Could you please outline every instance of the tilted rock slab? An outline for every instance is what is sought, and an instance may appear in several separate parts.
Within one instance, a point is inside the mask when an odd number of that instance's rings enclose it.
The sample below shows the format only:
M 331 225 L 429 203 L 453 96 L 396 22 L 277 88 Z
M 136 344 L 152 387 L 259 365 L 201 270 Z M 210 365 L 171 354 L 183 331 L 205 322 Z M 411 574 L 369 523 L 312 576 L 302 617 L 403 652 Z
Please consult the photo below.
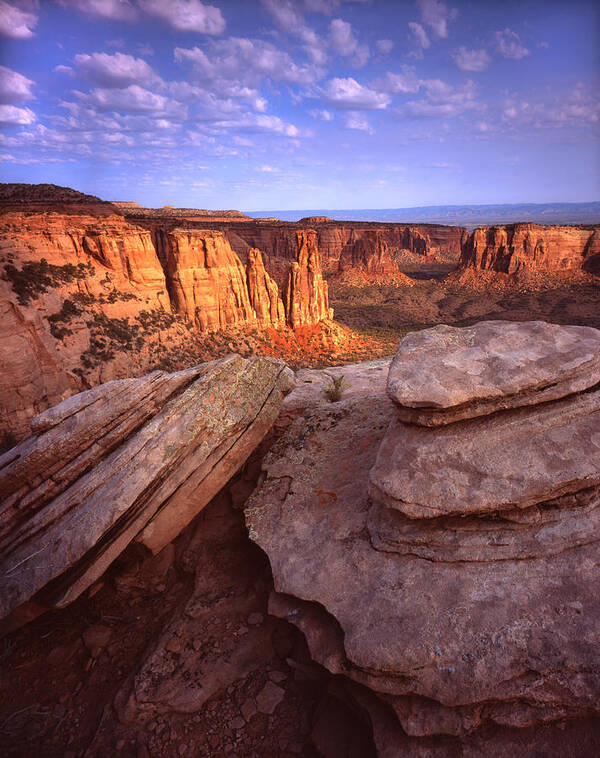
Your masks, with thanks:
M 547 737 L 567 718 L 583 735 L 600 712 L 600 597 L 596 589 L 600 580 L 600 417 L 597 389 L 431 429 L 397 421 L 397 407 L 386 393 L 378 389 L 315 408 L 309 402 L 263 463 L 267 478 L 247 504 L 246 517 L 250 535 L 269 555 L 276 587 L 269 611 L 292 622 L 304 632 L 312 657 L 332 672 L 348 678 L 358 688 L 356 698 L 370 714 L 381 755 L 505 755 L 508 744 L 535 744 L 535 730 L 542 729 L 547 755 L 564 755 L 564 740 Z M 412 497 L 374 500 L 373 482 L 381 485 L 385 476 L 401 478 Z M 428 474 L 413 483 L 410 471 L 401 468 L 411 456 L 430 457 Z M 426 435 L 437 447 L 422 449 Z M 376 709 L 366 704 L 375 695 Z M 455 444 L 461 438 L 462 458 Z
M 273 424 L 294 376 L 281 361 L 267 358 L 246 359 L 233 355 L 173 374 L 156 372 L 138 379 L 115 380 L 72 397 L 36 417 L 31 424 L 34 435 L 0 457 L 0 556 L 0 619 L 42 591 L 43 603 L 60 608 L 78 597 L 135 538 L 157 553 L 177 535 L 236 472 Z

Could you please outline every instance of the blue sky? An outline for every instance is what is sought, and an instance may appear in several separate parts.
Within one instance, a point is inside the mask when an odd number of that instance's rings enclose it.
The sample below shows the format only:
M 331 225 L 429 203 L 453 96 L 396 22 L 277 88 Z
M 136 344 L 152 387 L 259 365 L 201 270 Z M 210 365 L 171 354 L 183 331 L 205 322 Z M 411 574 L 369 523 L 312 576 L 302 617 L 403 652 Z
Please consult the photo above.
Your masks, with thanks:
M 149 206 L 171 205 L 252 210 L 312 208 L 381 208 L 444 204 L 600 200 L 600 3 L 589 1 L 555 1 L 329 0 L 222 0 L 211 3 L 183 0 L 0 0 L 0 170 L 3 181 L 48 182 L 65 185 L 109 199 L 134 200 Z

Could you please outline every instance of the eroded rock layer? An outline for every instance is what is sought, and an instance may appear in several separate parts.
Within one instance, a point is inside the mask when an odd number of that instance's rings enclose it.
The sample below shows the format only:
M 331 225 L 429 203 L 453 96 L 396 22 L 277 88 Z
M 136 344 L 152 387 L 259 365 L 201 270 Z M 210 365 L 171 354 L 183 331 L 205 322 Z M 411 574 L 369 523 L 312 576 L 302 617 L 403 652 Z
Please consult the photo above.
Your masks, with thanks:
M 482 227 L 474 230 L 464 242 L 460 262 L 461 268 L 474 268 L 509 274 L 513 274 L 523 270 L 544 271 L 559 271 L 583 269 L 596 271 L 600 257 L 600 231 L 595 227 L 547 226 L 529 223 L 520 223 L 503 226 Z
M 389 246 L 385 239 L 385 234 L 379 231 L 369 230 L 360 234 L 353 230 L 349 242 L 341 251 L 338 266 L 338 278 L 342 281 L 350 283 L 356 282 L 402 284 L 410 287 L 414 282 L 399 271 L 398 265 L 391 255 Z
M 234 355 L 174 374 L 154 373 L 142 378 L 113 381 L 74 396 L 38 416 L 31 425 L 34 435 L 0 457 L 0 489 L 3 499 L 0 505 L 0 618 L 10 616 L 34 596 L 45 605 L 61 607 L 75 599 L 96 580 L 133 539 L 158 552 L 178 534 L 236 472 L 270 428 L 277 415 L 284 395 L 291 387 L 292 375 L 282 362 L 265 358 L 245 359 Z
M 198 363 L 195 335 L 229 329 L 282 329 L 313 325 L 331 316 L 317 253 L 296 241 L 296 264 L 286 263 L 286 275 L 293 267 L 288 312 L 284 309 L 284 293 L 267 271 L 260 250 L 250 249 L 243 264 L 221 231 L 183 228 L 174 225 L 152 230 L 128 222 L 106 203 L 102 215 L 97 215 L 92 204 L 84 204 L 45 214 L 39 208 L 30 213 L 7 208 L 0 216 L 0 310 L 3 314 L 0 347 L 3 370 L 0 382 L 0 446 L 5 447 L 27 433 L 27 423 L 35 414 L 81 389 L 112 379 L 142 374 L 157 366 L 169 367 L 175 355 L 175 367 L 181 367 L 178 356 L 192 355 L 183 365 Z
M 569 722 L 578 740 L 589 734 L 589 718 L 599 716 L 600 694 L 600 601 L 595 587 L 600 578 L 600 407 L 595 363 L 570 354 L 559 339 L 551 372 L 551 348 L 546 344 L 547 383 L 568 381 L 573 370 L 587 376 L 567 397 L 559 395 L 542 403 L 503 410 L 434 427 L 402 422 L 397 407 L 378 381 L 327 406 L 310 402 L 306 384 L 288 396 L 287 405 L 297 407 L 303 392 L 303 410 L 264 462 L 266 478 L 246 507 L 250 536 L 268 553 L 275 580 L 270 612 L 294 623 L 304 634 L 313 657 L 327 669 L 352 681 L 347 690 L 369 714 L 380 755 L 503 755 L 514 744 L 543 745 L 546 755 L 564 755 L 564 739 L 549 739 Z M 487 371 L 502 354 L 507 361 L 512 335 L 508 324 L 498 326 L 492 343 L 471 329 L 470 348 L 480 351 L 478 371 L 467 361 L 462 383 L 493 378 Z M 396 378 L 395 394 L 413 392 L 415 405 L 435 406 L 431 382 L 423 382 L 422 392 Z M 445 349 L 439 346 L 438 381 L 448 376 L 445 360 L 467 335 L 467 330 Z M 426 367 L 430 333 L 409 335 L 416 363 L 421 349 Z M 506 389 L 502 372 L 490 394 L 499 398 Z M 437 377 L 432 358 L 430 379 Z
M 318 249 L 316 231 L 310 230 L 297 232 L 297 261 L 292 264 L 288 277 L 285 296 L 285 310 L 289 324 L 293 329 L 306 324 L 315 324 L 324 319 L 333 318 L 333 313 L 329 307 L 328 298 L 328 287 L 322 276 Z
M 323 220 L 316 221 L 310 217 L 295 224 L 257 220 L 253 222 L 228 224 L 226 231 L 234 248 L 242 255 L 244 244 L 259 248 L 269 258 L 293 260 L 295 256 L 295 235 L 299 228 L 313 228 L 317 234 L 317 242 L 324 270 L 333 272 L 337 270 L 342 253 L 347 246 L 355 244 L 361 238 L 369 239 L 375 234 L 387 245 L 392 256 L 405 251 L 421 256 L 451 260 L 457 260 L 460 255 L 462 241 L 468 233 L 462 228 L 449 226 L 366 223 Z

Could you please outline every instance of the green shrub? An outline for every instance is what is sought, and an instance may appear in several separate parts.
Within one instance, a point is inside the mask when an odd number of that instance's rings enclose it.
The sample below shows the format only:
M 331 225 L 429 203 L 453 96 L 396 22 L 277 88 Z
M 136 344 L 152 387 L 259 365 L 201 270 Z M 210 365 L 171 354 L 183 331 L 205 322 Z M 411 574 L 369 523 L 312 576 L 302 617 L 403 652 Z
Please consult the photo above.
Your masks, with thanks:
M 138 313 L 137 319 L 144 331 L 149 333 L 158 331 L 164 329 L 170 328 L 177 320 L 176 316 L 161 309 L 153 309 L 149 311 L 143 310 Z
M 60 311 L 47 317 L 50 324 L 50 330 L 52 335 L 57 339 L 63 340 L 65 336 L 73 334 L 72 330 L 65 326 L 61 325 L 69 322 L 75 316 L 80 314 L 81 310 L 72 300 L 66 299 L 63 303 Z
M 343 393 L 345 381 L 345 377 L 342 375 L 331 379 L 330 384 L 324 389 L 324 393 L 330 402 L 336 402 L 340 400 Z
M 90 264 L 81 263 L 76 266 L 70 263 L 61 266 L 48 263 L 46 259 L 42 258 L 38 261 L 25 261 L 22 265 L 22 269 L 18 269 L 11 263 L 5 265 L 3 279 L 10 282 L 13 290 L 17 294 L 20 305 L 27 305 L 31 300 L 46 292 L 49 287 L 54 287 L 64 283 L 69 283 L 77 279 L 82 279 L 94 275 L 95 271 L 94 267 Z

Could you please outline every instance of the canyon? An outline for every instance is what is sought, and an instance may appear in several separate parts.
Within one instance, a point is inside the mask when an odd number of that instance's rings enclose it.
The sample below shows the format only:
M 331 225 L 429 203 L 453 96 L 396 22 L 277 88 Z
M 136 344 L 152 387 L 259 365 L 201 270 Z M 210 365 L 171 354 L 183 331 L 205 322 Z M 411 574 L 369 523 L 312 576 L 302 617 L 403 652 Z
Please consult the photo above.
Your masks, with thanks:
M 590 756 L 600 752 L 597 573 L 599 536 L 600 228 L 517 224 L 474 229 L 410 223 L 340 222 L 314 215 L 297 222 L 250 218 L 240 212 L 117 204 L 50 185 L 0 185 L 0 520 L 1 750 L 7 755 L 83 756 L 264 755 L 346 758 L 501 755 Z

